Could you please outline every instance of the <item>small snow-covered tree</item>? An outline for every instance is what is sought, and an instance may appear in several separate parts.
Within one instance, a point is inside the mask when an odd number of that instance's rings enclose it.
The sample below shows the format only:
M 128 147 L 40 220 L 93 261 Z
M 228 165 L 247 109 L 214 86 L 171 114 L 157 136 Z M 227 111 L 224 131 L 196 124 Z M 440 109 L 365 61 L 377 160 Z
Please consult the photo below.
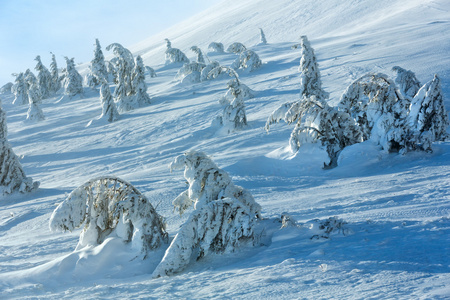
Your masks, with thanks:
M 25 82 L 26 82 L 27 90 L 28 90 L 31 85 L 38 82 L 36 77 L 30 69 L 29 70 L 28 68 L 24 74 Z
M 17 74 L 12 74 L 16 76 L 15 81 L 15 83 L 12 89 L 13 93 L 14 93 L 15 97 L 12 103 L 18 105 L 24 105 L 28 103 L 29 103 L 28 98 L 28 88 L 24 75 L 24 73 L 21 73 Z
M 89 73 L 92 78 L 89 83 L 91 83 L 89 85 L 92 89 L 99 85 L 103 82 L 108 80 L 108 73 L 104 58 L 104 56 L 98 39 L 96 39 L 96 42 L 94 52 L 94 57 L 91 61 L 90 67 L 90 71 Z
M 64 74 L 64 90 L 65 88 L 63 99 L 66 95 L 70 100 L 76 96 L 82 96 L 83 94 L 83 87 L 82 85 L 83 79 L 76 69 L 75 66 L 74 58 L 70 59 L 67 57 L 65 57 L 66 63 L 66 68 Z
M 171 43 L 169 39 L 165 39 L 166 41 L 166 48 L 167 46 L 165 53 L 165 64 L 178 63 L 189 63 L 189 60 L 185 54 L 180 50 L 176 48 L 171 48 Z
M 255 227 L 260 216 L 261 207 L 247 190 L 239 186 L 234 185 L 229 175 L 221 169 L 203 152 L 191 151 L 177 157 L 170 165 L 170 169 L 184 169 L 184 176 L 190 187 L 173 200 L 173 205 L 181 214 L 190 207 L 194 205 L 194 210 L 174 238 L 160 263 L 153 272 L 152 277 L 167 276 L 182 271 L 192 259 L 199 259 L 211 253 L 228 253 L 236 251 L 241 244 L 254 241 L 255 237 Z
M 145 70 L 143 62 L 141 56 L 137 56 L 135 60 L 135 67 L 133 71 L 132 78 L 132 93 L 134 96 L 133 104 L 134 108 L 141 107 L 145 105 L 150 103 L 150 98 L 147 92 L 147 85 L 145 82 Z
M 0 194 L 10 194 L 14 192 L 26 193 L 35 190 L 39 187 L 39 182 L 33 182 L 32 177 L 26 177 L 25 173 L 19 161 L 19 159 L 12 149 L 12 148 L 7 139 L 7 132 L 6 115 L 0 104 Z
M 110 90 L 109 84 L 105 82 L 104 82 L 101 87 L 100 92 L 100 98 L 102 106 L 102 115 L 99 117 L 105 119 L 109 122 L 113 122 L 118 120 L 120 116 L 118 112 L 112 96 Z
M 209 48 L 212 52 L 223 53 L 224 53 L 224 45 L 222 43 L 218 42 L 211 42 L 208 47 L 208 50 Z
M 435 75 L 433 80 L 421 87 L 413 99 L 411 103 L 410 113 L 408 117 L 408 124 L 413 132 L 413 142 L 422 145 L 422 148 L 427 151 L 431 151 L 431 144 L 435 141 L 443 141 L 448 138 L 447 129 L 449 125 L 449 121 L 447 112 L 445 108 L 442 89 L 441 89 L 439 76 Z
M 88 181 L 71 192 L 65 200 L 54 210 L 50 219 L 50 229 L 55 230 L 71 231 L 85 224 L 77 246 L 77 250 L 89 245 L 100 245 L 110 236 L 115 236 L 132 245 L 132 248 L 142 252 L 146 256 L 149 251 L 159 248 L 163 243 L 167 243 L 167 235 L 162 217 L 157 213 L 148 199 L 129 183 L 117 177 L 100 177 Z
M 11 82 L 9 82 L 5 84 L 0 88 L 0 94 L 11 94 L 13 91 L 13 85 L 15 85 Z
M 301 43 L 293 46 L 294 49 L 301 47 L 301 56 L 299 70 L 301 72 L 300 85 L 300 93 L 301 97 L 307 98 L 315 95 L 319 99 L 327 99 L 329 95 L 322 89 L 322 85 L 320 77 L 320 73 L 314 52 L 306 36 L 301 36 Z
M 175 78 L 183 83 L 187 83 L 189 84 L 193 83 L 200 82 L 201 78 L 201 74 L 202 70 L 205 66 L 206 65 L 201 63 L 195 62 L 191 62 L 183 65 L 179 70 Z
M 38 54 L 35 59 L 37 62 L 35 69 L 38 73 L 37 78 L 38 82 L 38 86 L 42 97 L 42 99 L 44 99 L 48 98 L 51 94 L 52 77 L 51 74 L 47 68 L 42 64 L 40 56 Z
M 115 67 L 117 74 L 117 85 L 114 94 L 115 101 L 117 102 L 119 112 L 120 111 L 126 111 L 134 108 L 134 105 L 131 105 L 133 100 L 133 96 L 132 78 L 135 65 L 134 59 L 132 53 L 128 49 L 124 48 L 120 43 L 114 43 L 106 47 L 108 51 L 112 49 L 115 56 L 116 56 L 115 63 Z
M 146 66 L 145 65 L 145 69 L 150 77 L 152 78 L 157 77 L 157 75 L 155 71 L 152 67 Z
M 26 119 L 30 121 L 40 121 L 45 119 L 44 115 L 39 105 L 42 99 L 41 90 L 37 84 L 38 83 L 33 83 L 30 87 L 28 92 L 29 102 L 29 108 L 28 110 Z
M 262 63 L 259 57 L 254 51 L 250 50 L 245 50 L 241 52 L 240 51 L 239 57 L 235 60 L 231 66 L 232 68 L 236 70 L 240 69 L 245 71 L 247 72 L 251 72 L 261 67 Z
M 209 73 L 215 68 L 219 67 L 220 65 L 220 63 L 216 61 L 212 61 L 212 62 L 204 67 L 201 71 L 200 79 L 201 81 L 205 81 L 213 78 L 208 78 Z
M 203 64 L 205 64 L 205 60 L 202 52 L 201 49 L 196 46 L 193 46 L 189 49 L 192 51 L 197 54 L 197 62 Z
M 61 81 L 60 81 L 58 69 L 56 59 L 54 54 L 52 52 L 52 61 L 50 65 L 50 71 L 51 77 L 50 90 L 51 94 L 56 94 L 61 88 Z
M 236 43 L 233 43 L 228 47 L 226 51 L 230 53 L 232 53 L 239 54 L 247 49 L 243 44 L 239 42 L 234 42 Z
M 264 33 L 262 28 L 258 28 L 260 29 L 260 44 L 263 45 L 267 44 L 267 41 Z
M 421 85 L 417 78 L 416 79 L 415 73 L 409 70 L 406 70 L 398 66 L 393 66 L 392 70 L 396 75 L 395 82 L 398 86 L 404 98 L 410 100 L 415 96 L 419 89 L 420 89 Z

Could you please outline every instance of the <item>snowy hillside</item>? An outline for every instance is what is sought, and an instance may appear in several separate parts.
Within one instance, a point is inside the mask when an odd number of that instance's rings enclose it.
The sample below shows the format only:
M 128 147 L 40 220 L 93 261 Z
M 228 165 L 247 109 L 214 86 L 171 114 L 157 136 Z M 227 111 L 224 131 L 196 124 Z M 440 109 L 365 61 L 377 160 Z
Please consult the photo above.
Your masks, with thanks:
M 31 193 L 0 196 L 0 299 L 65 298 L 88 299 L 166 299 L 170 298 L 195 299 L 249 298 L 254 299 L 443 299 L 450 297 L 450 142 L 433 143 L 433 152 L 387 153 L 370 141 L 349 146 L 340 153 L 338 168 L 322 170 L 328 154 L 317 145 L 304 145 L 295 156 L 287 150 L 293 125 L 273 124 L 268 134 L 264 129 L 268 116 L 283 103 L 298 100 L 300 84 L 299 64 L 301 52 L 290 48 L 306 34 L 317 57 L 324 89 L 330 93 L 329 104 L 335 106 L 349 84 L 369 72 L 385 73 L 393 78 L 392 68 L 397 65 L 414 72 L 422 85 L 439 75 L 446 108 L 450 111 L 450 3 L 445 0 L 378 1 L 358 0 L 351 1 L 233 0 L 223 2 L 134 46 L 124 45 L 156 71 L 157 77 L 146 77 L 151 104 L 121 114 L 119 121 L 96 120 L 102 113 L 99 91 L 84 87 L 84 98 L 60 101 L 62 90 L 57 96 L 44 100 L 40 104 L 46 119 L 38 122 L 26 122 L 28 106 L 13 105 L 14 94 L 0 94 L 3 110 L 7 113 L 8 140 L 28 176 L 41 182 L 39 189 Z M 182 171 L 169 169 L 169 164 L 178 156 L 191 150 L 203 151 L 240 186 L 249 191 L 261 208 L 262 220 L 257 224 L 258 244 L 244 245 L 237 252 L 211 255 L 191 261 L 183 271 L 172 276 L 152 277 L 168 245 L 151 252 L 145 259 L 132 245 L 123 243 L 118 237 L 109 237 L 100 245 L 76 249 L 82 228 L 65 233 L 49 231 L 49 221 L 53 211 L 74 189 L 99 176 L 117 176 L 134 185 L 150 202 L 164 219 L 171 241 L 194 209 L 190 208 L 180 217 L 171 202 L 188 187 Z M 165 65 L 166 37 L 192 61 L 197 56 L 190 48 L 197 45 L 209 59 L 231 67 L 237 54 L 209 52 L 208 44 L 219 41 L 227 48 L 232 42 L 240 42 L 260 56 L 263 66 L 252 72 L 238 71 L 240 81 L 254 91 L 254 98 L 245 100 L 248 127 L 230 134 L 211 123 L 224 111 L 219 101 L 226 93 L 229 76 L 195 83 L 181 83 L 175 78 L 182 64 Z M 327 234 L 319 225 L 332 226 L 335 220 L 340 229 Z M 287 214 L 295 221 L 282 228 L 281 216 Z M 259 27 L 264 30 L 268 44 L 260 44 Z M 77 68 L 82 75 L 88 73 L 88 61 Z M 102 43 L 104 56 L 111 60 L 112 54 Z

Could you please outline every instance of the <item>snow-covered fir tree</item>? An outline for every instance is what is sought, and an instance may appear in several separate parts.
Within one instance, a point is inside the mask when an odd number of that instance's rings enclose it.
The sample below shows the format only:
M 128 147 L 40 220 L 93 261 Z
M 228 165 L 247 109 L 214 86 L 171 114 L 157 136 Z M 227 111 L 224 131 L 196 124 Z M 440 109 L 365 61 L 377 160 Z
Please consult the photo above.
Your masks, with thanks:
M 2 108 L 0 102 L 0 194 L 10 194 L 14 192 L 19 192 L 23 193 L 30 192 L 37 189 L 39 186 L 39 182 L 33 182 L 32 178 L 26 176 L 17 156 L 12 149 L 12 148 L 7 139 L 7 132 L 6 115 Z
M 59 75 L 58 68 L 55 56 L 52 52 L 52 61 L 50 65 L 51 82 L 50 87 L 51 94 L 56 94 L 61 88 L 61 83 Z
M 218 42 L 211 42 L 208 47 L 208 49 L 212 51 L 213 52 L 220 53 L 224 53 L 224 45 L 222 43 Z
M 157 213 L 148 199 L 129 183 L 117 177 L 99 177 L 89 181 L 72 191 L 64 201 L 59 204 L 52 214 L 49 227 L 53 230 L 71 231 L 84 225 L 76 250 L 81 249 L 89 245 L 100 245 L 110 236 L 118 237 L 126 243 L 131 243 L 132 248 L 142 253 L 146 257 L 149 251 L 159 248 L 163 243 L 167 243 L 168 238 L 162 217 Z
M 104 58 L 104 56 L 98 39 L 96 39 L 95 47 L 94 52 L 94 57 L 91 61 L 89 74 L 92 79 L 90 80 L 89 85 L 92 88 L 94 88 L 101 84 L 105 81 L 108 81 L 108 73 Z
M 258 28 L 260 29 L 260 44 L 263 45 L 267 44 L 267 41 L 264 33 L 262 28 Z
M 38 85 L 42 99 L 44 99 L 48 98 L 51 94 L 52 93 L 51 88 L 52 82 L 52 78 L 51 74 L 47 68 L 42 64 L 40 56 L 38 54 L 35 59 L 37 62 L 35 69 L 38 73 L 37 77 L 38 83 Z
M 208 78 L 209 73 L 215 68 L 219 67 L 220 65 L 220 63 L 216 61 L 212 61 L 212 62 L 205 66 L 201 71 L 200 77 L 200 81 L 205 81 L 213 78 Z
M 40 121 L 45 119 L 45 117 L 42 110 L 39 105 L 40 105 L 42 98 L 41 90 L 37 83 L 33 83 L 30 87 L 28 91 L 29 103 L 29 108 L 27 112 L 27 115 L 26 120 L 31 121 Z
M 200 63 L 196 62 L 191 62 L 183 65 L 179 70 L 176 75 L 175 79 L 181 81 L 181 83 L 186 84 L 190 84 L 194 83 L 202 81 L 201 80 L 201 73 L 203 69 L 204 67 L 205 69 L 205 64 Z
M 171 48 L 171 43 L 169 39 L 165 39 L 166 41 L 165 61 L 165 64 L 178 63 L 189 63 L 189 60 L 185 54 L 180 50 L 176 48 Z
M 151 276 L 156 277 L 167 276 L 181 271 L 189 264 L 192 259 L 199 259 L 211 253 L 228 253 L 236 251 L 241 245 L 254 242 L 255 238 L 255 227 L 260 216 L 261 207 L 247 190 L 239 186 L 234 185 L 229 175 L 221 169 L 203 152 L 191 151 L 177 157 L 170 165 L 170 169 L 184 169 L 184 176 L 190 187 L 173 200 L 173 205 L 182 215 L 190 206 L 195 208 L 171 243 L 159 265 L 158 265 Z
M 15 96 L 15 97 L 12 103 L 18 105 L 24 105 L 29 103 L 28 96 L 28 88 L 24 75 L 24 73 L 20 73 L 18 74 L 12 74 L 16 76 L 15 81 L 15 82 L 13 87 L 12 90 Z
M 37 79 L 33 72 L 29 69 L 27 69 L 24 74 L 24 78 L 26 83 L 27 89 L 28 90 L 31 85 L 35 83 L 37 83 Z
M 83 79 L 76 69 L 75 66 L 74 58 L 70 59 L 67 57 L 65 57 L 66 63 L 66 67 L 64 73 L 64 80 L 63 84 L 65 89 L 63 98 L 67 97 L 71 99 L 77 96 L 83 96 L 83 87 L 82 85 Z
M 106 63 L 107 67 L 107 74 L 108 72 L 107 82 L 114 83 L 118 84 L 117 77 L 117 73 L 114 65 L 112 61 L 109 61 Z
M 132 102 L 133 102 L 133 108 L 141 107 L 145 105 L 150 103 L 150 98 L 147 92 L 147 85 L 145 82 L 145 68 L 141 56 L 137 56 L 135 60 L 135 67 L 133 71 L 132 78 L 132 93 L 134 98 Z
M 118 120 L 120 116 L 113 98 L 111 94 L 109 84 L 105 82 L 104 82 L 101 87 L 100 92 L 100 98 L 102 106 L 102 113 L 100 117 L 105 119 L 109 122 L 113 122 Z
M 395 82 L 398 86 L 404 98 L 410 100 L 415 96 L 419 89 L 420 89 L 421 85 L 417 78 L 416 79 L 415 73 L 409 70 L 406 70 L 398 66 L 393 66 L 392 70 L 396 75 Z
M 157 77 L 157 75 L 155 71 L 152 67 L 146 66 L 145 65 L 145 69 L 148 74 L 151 78 Z
M 431 151 L 431 144 L 435 141 L 443 141 L 448 138 L 447 129 L 449 125 L 449 121 L 447 112 L 445 108 L 443 94 L 440 83 L 439 76 L 435 75 L 432 81 L 429 82 L 422 86 L 416 94 L 411 103 L 410 113 L 408 117 L 408 122 L 413 134 L 411 143 L 419 144 L 425 151 Z
M 117 79 L 117 85 L 114 92 L 114 96 L 117 107 L 120 112 L 127 111 L 136 107 L 133 104 L 133 95 L 132 78 L 134 70 L 135 64 L 134 58 L 131 52 L 118 43 L 114 43 L 105 48 L 109 51 L 112 49 L 115 56 L 116 56 L 114 61 Z
M 203 54 L 200 48 L 196 46 L 193 46 L 189 49 L 192 51 L 197 54 L 197 62 L 202 64 L 206 64 L 205 61 Z
M 226 51 L 230 53 L 232 53 L 239 54 L 247 49 L 243 44 L 239 42 L 234 42 L 236 43 L 233 43 L 228 47 Z
M 301 47 L 301 56 L 299 70 L 301 72 L 300 85 L 300 93 L 301 97 L 307 98 L 311 96 L 315 96 L 319 99 L 327 99 L 329 95 L 322 88 L 320 73 L 314 52 L 306 36 L 301 36 L 301 43 L 293 46 L 294 49 Z
M 240 69 L 245 71 L 247 72 L 251 72 L 261 67 L 262 63 L 259 57 L 254 51 L 250 50 L 245 50 L 239 53 L 239 57 L 235 60 L 231 66 L 232 68 L 236 70 Z

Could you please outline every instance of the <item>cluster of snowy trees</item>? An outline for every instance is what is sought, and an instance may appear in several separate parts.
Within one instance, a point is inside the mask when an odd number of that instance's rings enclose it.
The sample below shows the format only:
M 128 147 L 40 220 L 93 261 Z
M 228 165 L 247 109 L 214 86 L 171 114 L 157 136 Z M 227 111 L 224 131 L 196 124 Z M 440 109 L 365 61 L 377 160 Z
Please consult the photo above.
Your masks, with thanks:
M 331 161 L 323 167 L 328 168 L 336 167 L 339 153 L 346 147 L 370 139 L 379 144 L 386 151 L 403 153 L 414 150 L 431 151 L 431 144 L 435 141 L 443 141 L 447 136 L 446 129 L 450 123 L 445 108 L 439 79 L 436 75 L 433 80 L 422 86 L 416 78 L 413 72 L 397 67 L 393 68 L 397 75 L 395 81 L 390 79 L 386 75 L 378 73 L 364 75 L 349 86 L 341 97 L 338 107 L 331 107 L 326 101 L 329 95 L 322 89 L 320 75 L 315 55 L 306 36 L 301 36 L 301 43 L 293 47 L 300 47 L 302 52 L 299 69 L 301 73 L 300 82 L 300 100 L 283 104 L 272 113 L 267 120 L 265 128 L 268 132 L 271 124 L 284 120 L 287 124 L 296 123 L 290 137 L 289 144 L 292 152 L 296 153 L 303 144 L 319 142 L 326 150 Z

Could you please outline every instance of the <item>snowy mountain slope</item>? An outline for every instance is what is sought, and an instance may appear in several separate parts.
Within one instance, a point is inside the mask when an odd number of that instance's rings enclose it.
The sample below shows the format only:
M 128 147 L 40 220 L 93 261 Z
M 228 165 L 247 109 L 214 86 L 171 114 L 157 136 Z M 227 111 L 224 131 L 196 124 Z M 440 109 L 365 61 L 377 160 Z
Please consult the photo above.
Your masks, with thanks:
M 227 1 L 130 48 L 156 70 L 158 78 L 147 78 L 152 104 L 122 115 L 119 121 L 110 124 L 95 120 L 101 113 L 98 91 L 85 90 L 86 98 L 57 104 L 58 97 L 43 101 L 42 108 L 47 119 L 36 124 L 24 123 L 27 107 L 12 106 L 12 96 L 0 96 L 8 118 L 8 138 L 28 175 L 41 182 L 41 187 L 36 193 L 3 197 L 0 202 L 0 291 L 3 298 L 221 298 L 351 298 L 355 299 L 430 298 L 442 299 L 450 295 L 450 188 L 450 143 L 435 144 L 433 153 L 386 154 L 370 143 L 358 144 L 344 149 L 337 169 L 325 171 L 321 169 L 327 155 L 317 147 L 303 147 L 294 159 L 285 151 L 292 126 L 276 124 L 268 135 L 263 129 L 267 117 L 279 104 L 297 99 L 299 86 L 299 51 L 289 49 L 303 34 L 307 34 L 318 57 L 325 89 L 331 93 L 330 102 L 335 104 L 348 84 L 369 71 L 389 73 L 394 64 L 413 70 L 422 83 L 432 79 L 434 73 L 441 75 L 447 110 L 450 109 L 449 65 L 450 5 L 445 1 L 378 1 L 376 7 L 369 1 L 261 1 Z M 261 237 L 262 246 L 223 256 L 214 255 L 193 263 L 182 273 L 173 277 L 152 279 L 151 274 L 163 254 L 160 250 L 144 261 L 126 245 L 113 238 L 98 247 L 74 251 L 80 230 L 69 233 L 51 233 L 48 228 L 48 221 L 53 210 L 66 194 L 90 179 L 102 175 L 116 175 L 130 182 L 146 195 L 166 220 L 171 238 L 188 216 L 179 217 L 173 210 L 171 201 L 187 187 L 181 171 L 170 173 L 168 166 L 175 156 L 192 149 L 204 151 L 233 177 L 235 183 L 249 189 L 263 210 L 265 232 Z M 173 79 L 180 66 L 164 66 L 165 37 L 192 58 L 196 55 L 188 49 L 195 44 L 206 52 L 209 42 L 242 42 L 260 55 L 264 66 L 255 72 L 239 74 L 242 81 L 256 92 L 256 98 L 245 101 L 249 128 L 232 134 L 224 134 L 211 126 L 211 121 L 223 110 L 218 101 L 226 92 L 226 78 L 184 86 Z M 345 234 L 336 233 L 329 239 L 310 239 L 317 231 L 313 219 L 325 219 L 336 216 L 347 222 Z M 304 226 L 281 229 L 278 218 L 286 211 Z M 236 55 L 208 53 L 209 58 L 230 66 Z M 259 26 L 265 30 L 269 45 L 259 45 Z

